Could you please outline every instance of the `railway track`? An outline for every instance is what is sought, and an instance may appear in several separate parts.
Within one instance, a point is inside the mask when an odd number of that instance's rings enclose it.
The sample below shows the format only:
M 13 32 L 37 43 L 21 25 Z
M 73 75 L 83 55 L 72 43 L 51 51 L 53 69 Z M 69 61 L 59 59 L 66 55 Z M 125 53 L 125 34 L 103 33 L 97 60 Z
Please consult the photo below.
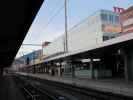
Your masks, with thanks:
M 47 91 L 42 90 L 35 86 L 31 83 L 18 77 L 14 77 L 14 79 L 17 85 L 20 89 L 24 95 L 26 100 L 57 100 L 54 96 L 50 95 Z
M 60 83 L 58 82 L 54 82 L 46 80 L 37 79 L 37 78 L 21 76 L 22 80 L 28 81 L 25 83 L 31 83 L 33 84 L 29 84 L 31 85 L 25 88 L 27 89 L 31 86 L 32 86 L 40 91 L 41 91 L 41 93 L 39 94 L 40 93 L 38 91 L 39 97 L 42 92 L 42 94 L 42 95 L 44 94 L 49 96 L 49 95 L 53 97 L 50 99 L 30 99 L 33 100 L 133 100 L 133 98 L 131 97 L 129 97 L 117 94 L 113 94 L 108 92 L 107 94 L 107 92 L 103 92 L 91 89 L 81 88 L 67 84 Z M 34 96 L 37 97 L 38 97 L 38 96 Z

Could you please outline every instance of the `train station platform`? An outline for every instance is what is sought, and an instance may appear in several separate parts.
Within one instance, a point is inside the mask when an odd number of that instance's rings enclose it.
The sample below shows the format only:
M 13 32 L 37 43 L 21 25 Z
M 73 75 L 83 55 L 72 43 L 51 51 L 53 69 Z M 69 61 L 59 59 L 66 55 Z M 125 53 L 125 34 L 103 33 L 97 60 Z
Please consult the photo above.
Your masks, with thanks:
M 81 78 L 83 79 L 75 78 L 68 78 L 64 77 L 52 76 L 45 74 L 33 74 L 21 73 L 17 73 L 19 74 L 27 76 L 29 76 L 42 79 L 49 80 L 51 81 L 63 83 L 77 86 L 83 88 L 85 88 L 97 90 L 104 92 L 107 92 L 120 95 L 128 96 L 133 97 L 133 82 L 131 81 L 127 82 L 121 79 L 90 79 L 84 78 L 86 79 Z
M 0 100 L 25 100 L 25 99 L 21 92 L 17 87 L 14 81 L 12 76 L 8 75 L 4 75 L 6 76 L 0 76 Z

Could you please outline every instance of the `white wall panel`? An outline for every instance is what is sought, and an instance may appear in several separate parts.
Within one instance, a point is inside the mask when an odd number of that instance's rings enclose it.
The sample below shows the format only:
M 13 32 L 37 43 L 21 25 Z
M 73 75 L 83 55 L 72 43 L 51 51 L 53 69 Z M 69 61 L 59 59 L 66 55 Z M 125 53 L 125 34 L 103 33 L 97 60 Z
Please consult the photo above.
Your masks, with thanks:
M 68 31 L 68 51 L 71 52 L 78 50 L 79 50 L 90 47 L 96 45 L 101 44 L 99 43 L 103 42 L 103 37 L 102 26 L 101 13 L 106 12 L 111 13 L 113 12 L 103 11 L 102 10 L 98 12 L 89 17 L 78 25 L 74 26 L 73 28 Z M 43 50 L 45 55 L 51 55 L 56 53 L 63 52 L 64 50 L 64 40 L 63 36 L 62 36 L 58 38 L 50 44 Z
M 43 54 L 47 56 L 50 55 L 55 54 L 61 52 L 65 51 L 64 50 L 64 46 L 63 42 L 64 44 L 63 36 L 61 36 L 59 37 L 47 46 L 44 48 L 43 49 Z
M 98 43 L 99 41 L 99 43 L 102 42 L 101 26 L 100 16 L 99 13 L 94 16 L 88 18 L 87 20 L 76 27 L 72 29 L 68 32 L 68 46 L 69 52 L 71 52 L 77 50 L 86 48 L 92 45 L 94 45 Z

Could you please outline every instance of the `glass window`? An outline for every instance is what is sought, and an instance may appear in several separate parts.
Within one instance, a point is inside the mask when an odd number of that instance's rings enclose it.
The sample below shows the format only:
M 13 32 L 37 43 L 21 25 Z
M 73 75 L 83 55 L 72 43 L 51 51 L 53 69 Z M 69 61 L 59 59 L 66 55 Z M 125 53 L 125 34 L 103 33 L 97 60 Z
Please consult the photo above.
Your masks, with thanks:
M 117 23 L 116 20 L 116 16 L 113 16 L 113 23 Z
M 115 22 L 118 23 L 119 21 L 119 16 L 115 16 Z
M 109 22 L 113 23 L 114 22 L 113 19 L 113 15 L 109 15 Z
M 111 36 L 110 39 L 115 38 L 115 36 Z
M 107 15 L 108 14 L 103 14 L 102 12 L 101 17 L 103 21 L 107 21 L 108 20 Z
M 103 41 L 105 41 L 109 39 L 109 37 L 107 36 L 103 36 Z

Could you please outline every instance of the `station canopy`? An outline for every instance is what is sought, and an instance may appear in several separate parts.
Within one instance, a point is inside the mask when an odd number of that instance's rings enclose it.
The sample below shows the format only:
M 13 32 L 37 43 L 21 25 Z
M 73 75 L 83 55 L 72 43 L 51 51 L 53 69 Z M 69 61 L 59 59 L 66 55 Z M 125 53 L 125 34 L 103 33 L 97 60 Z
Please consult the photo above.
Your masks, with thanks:
M 9 67 L 12 63 L 23 41 L 34 19 L 43 2 L 43 0 L 1 0 L 0 3 L 0 67 Z

